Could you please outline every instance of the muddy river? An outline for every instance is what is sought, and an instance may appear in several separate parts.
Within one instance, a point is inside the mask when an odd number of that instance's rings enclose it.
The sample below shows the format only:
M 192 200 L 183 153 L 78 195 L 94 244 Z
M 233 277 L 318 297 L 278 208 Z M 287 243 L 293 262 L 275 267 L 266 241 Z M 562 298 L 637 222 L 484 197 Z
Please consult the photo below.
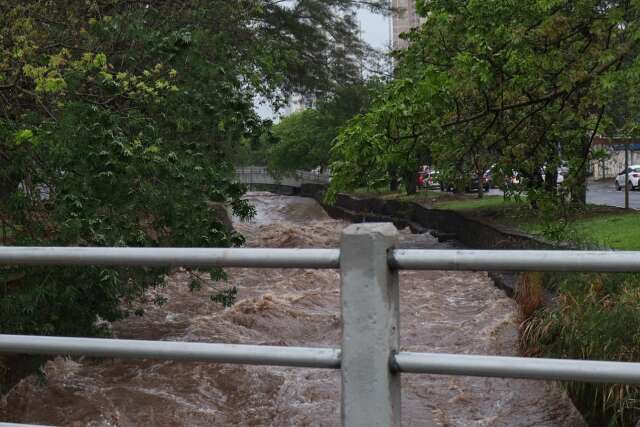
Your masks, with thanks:
M 0 400 L 0 420 L 25 423 L 78 426 L 202 426 L 225 425 L 260 426 L 331 426 L 339 424 L 340 377 L 338 371 L 146 360 L 105 360 L 59 357 L 45 364 L 42 375 L 25 378 Z M 205 292 L 190 292 L 186 273 L 178 271 L 171 276 L 168 287 L 151 291 L 169 298 L 163 307 L 148 306 L 146 315 L 112 324 L 115 338 L 329 347 L 340 346 L 339 277 L 337 270 L 286 269 L 265 270 L 228 268 L 229 282 L 238 288 L 237 304 L 225 310 L 209 300 Z M 401 305 L 401 350 L 480 354 L 515 355 L 517 350 L 517 311 L 514 302 L 493 286 L 485 272 L 407 272 L 400 273 Z M 582 426 L 581 418 L 556 384 L 539 381 L 403 374 L 402 404 L 403 426 Z M 253 222 L 235 224 L 247 238 L 247 247 L 338 247 L 340 232 L 348 223 L 332 219 L 311 199 L 254 193 L 249 196 L 259 212 Z M 428 235 L 413 235 L 403 230 L 400 241 L 403 247 L 435 248 L 446 247 Z

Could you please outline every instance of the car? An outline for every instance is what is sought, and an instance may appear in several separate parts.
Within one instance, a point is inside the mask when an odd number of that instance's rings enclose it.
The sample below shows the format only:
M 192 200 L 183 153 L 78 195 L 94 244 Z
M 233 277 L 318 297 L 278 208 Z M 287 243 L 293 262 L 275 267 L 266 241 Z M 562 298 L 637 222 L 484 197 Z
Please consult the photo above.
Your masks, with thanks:
M 485 191 L 487 191 L 491 188 L 495 187 L 493 175 L 494 175 L 493 165 L 492 167 L 488 169 L 484 172 L 483 176 Z
M 435 170 L 429 168 L 429 166 L 422 166 L 418 172 L 416 185 L 420 188 L 433 189 L 437 189 L 440 185 L 438 182 L 438 172 Z
M 439 184 L 437 181 L 437 172 L 433 171 L 429 172 L 423 173 L 418 173 L 417 180 L 417 186 L 420 188 L 431 189 L 435 189 L 439 188 Z
M 478 177 L 473 177 L 467 184 L 465 187 L 465 191 L 468 192 L 474 192 L 478 190 L 479 186 L 479 181 Z M 490 189 L 490 183 L 487 176 L 485 171 L 485 173 L 481 179 L 483 191 L 487 193 Z
M 466 182 L 462 179 L 459 179 L 455 181 L 444 181 L 440 180 L 439 184 L 436 184 L 440 187 L 441 191 L 458 192 L 463 190 L 466 192 L 475 192 L 478 190 L 480 181 L 477 176 L 469 178 Z M 491 177 L 484 174 L 481 179 L 482 185 L 484 192 L 488 192 L 491 186 Z
M 436 170 L 432 170 L 426 175 L 425 176 L 425 184 L 426 188 L 433 189 L 437 189 L 440 187 L 439 180 L 439 176 L 437 171 Z
M 631 165 L 626 169 L 624 169 L 620 172 L 618 174 L 615 179 L 615 186 L 617 191 L 621 191 L 625 184 L 625 175 L 628 175 L 628 183 L 631 190 L 635 190 L 638 189 L 640 182 L 640 163 L 635 165 Z

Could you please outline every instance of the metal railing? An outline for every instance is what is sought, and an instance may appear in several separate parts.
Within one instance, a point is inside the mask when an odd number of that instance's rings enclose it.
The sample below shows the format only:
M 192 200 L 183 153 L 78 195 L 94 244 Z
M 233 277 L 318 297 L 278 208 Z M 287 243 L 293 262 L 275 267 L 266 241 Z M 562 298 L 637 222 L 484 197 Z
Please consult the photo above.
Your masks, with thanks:
M 0 335 L 0 352 L 11 353 L 81 355 L 97 357 L 142 358 L 335 369 L 340 369 L 342 381 L 341 423 L 350 426 L 383 426 L 400 424 L 400 373 L 416 373 L 640 384 L 640 363 L 429 353 L 401 352 L 400 348 L 398 269 L 428 270 L 575 271 L 612 272 L 640 272 L 640 252 L 570 251 L 436 250 L 394 249 L 398 231 L 390 223 L 353 224 L 343 231 L 339 249 L 250 249 L 136 248 L 90 248 L 0 247 L 0 265 L 63 265 L 214 266 L 267 268 L 339 268 L 341 276 L 342 343 L 340 348 L 321 348 L 84 338 L 9 335 Z
M 237 181 L 247 185 L 258 184 L 274 184 L 297 187 L 305 183 L 328 184 L 331 178 L 329 173 L 323 173 L 299 170 L 292 173 L 281 176 L 275 177 L 270 173 L 267 167 L 261 166 L 249 166 L 235 169 L 235 174 Z

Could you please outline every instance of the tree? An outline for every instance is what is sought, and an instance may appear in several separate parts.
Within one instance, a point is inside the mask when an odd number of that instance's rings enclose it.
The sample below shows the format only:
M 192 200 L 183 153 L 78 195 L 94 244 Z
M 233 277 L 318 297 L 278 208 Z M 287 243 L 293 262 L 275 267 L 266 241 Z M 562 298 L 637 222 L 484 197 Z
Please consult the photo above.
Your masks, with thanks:
M 283 174 L 289 173 L 299 169 L 308 170 L 319 168 L 323 170 L 328 166 L 331 146 L 340 129 L 351 117 L 367 109 L 370 99 L 370 92 L 379 86 L 380 82 L 376 79 L 372 79 L 366 82 L 360 82 L 336 87 L 333 93 L 318 101 L 316 107 L 291 114 L 274 126 L 271 132 L 267 156 L 269 168 L 276 173 Z
M 418 11 L 427 21 L 408 35 L 411 44 L 406 51 L 399 52 L 395 80 L 385 89 L 363 121 L 369 123 L 366 130 L 357 120 L 342 134 L 343 145 L 367 143 L 354 135 L 370 132 L 371 122 L 380 130 L 391 127 L 399 132 L 376 133 L 379 167 L 370 167 L 371 160 L 359 154 L 367 151 L 341 148 L 335 161 L 344 163 L 345 176 L 333 180 L 335 190 L 354 183 L 347 176 L 356 166 L 378 172 L 378 179 L 390 176 L 388 170 L 400 141 L 400 150 L 407 160 L 394 166 L 414 167 L 416 156 L 426 151 L 430 152 L 437 167 L 453 175 L 462 174 L 470 168 L 479 173 L 490 164 L 497 163 L 499 170 L 520 172 L 530 198 L 551 189 L 542 185 L 541 169 L 554 170 L 562 159 L 569 160 L 571 173 L 566 183 L 571 189 L 574 201 L 584 201 L 586 166 L 593 137 L 610 121 L 607 107 L 617 93 L 624 92 L 630 106 L 637 108 L 639 10 L 636 2 L 584 0 L 574 2 L 550 1 L 515 2 L 510 0 L 469 1 L 447 0 L 418 1 Z
M 352 66 L 356 60 L 334 46 L 359 46 L 349 13 L 341 17 L 331 11 L 352 9 L 356 1 L 299 1 L 291 5 L 259 0 L 233 2 L 218 0 L 145 1 L 101 0 L 74 2 L 0 0 L 0 215 L 3 244 L 22 245 L 139 246 L 227 246 L 241 244 L 243 238 L 224 226 L 218 204 L 228 205 L 241 219 L 252 215 L 252 208 L 242 199 L 243 187 L 232 183 L 233 166 L 224 155 L 235 142 L 261 133 L 262 124 L 253 110 L 253 97 L 260 95 L 278 104 L 288 91 L 330 92 L 337 82 L 353 78 Z M 20 286 L 6 287 L 0 302 L 0 328 L 3 332 L 77 335 L 99 333 L 96 317 L 111 321 L 127 315 L 130 303 L 144 297 L 145 289 L 162 283 L 165 270 L 120 268 L 39 268 L 1 269 L 4 283 L 9 276 L 20 278 Z M 212 269 L 211 280 L 223 278 L 222 270 Z M 202 287 L 201 275 L 194 275 L 193 288 Z

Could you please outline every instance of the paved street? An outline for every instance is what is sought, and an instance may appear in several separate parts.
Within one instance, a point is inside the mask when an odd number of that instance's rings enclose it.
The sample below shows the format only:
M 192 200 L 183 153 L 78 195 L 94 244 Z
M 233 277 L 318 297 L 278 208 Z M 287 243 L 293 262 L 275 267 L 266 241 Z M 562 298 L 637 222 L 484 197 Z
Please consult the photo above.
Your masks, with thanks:
M 603 205 L 619 207 L 624 207 L 624 191 L 616 191 L 613 179 L 612 179 L 594 181 L 590 180 L 588 184 L 587 203 L 599 205 Z M 640 191 L 633 191 L 629 190 L 629 204 L 632 209 L 640 209 Z M 503 193 L 500 189 L 492 188 L 489 192 L 484 194 L 495 196 L 502 196 Z
M 587 195 L 587 203 L 620 207 L 624 207 L 624 191 L 616 191 L 613 179 L 605 179 L 607 180 L 590 181 L 589 183 Z M 640 209 L 640 191 L 629 191 L 629 206 L 634 209 Z

